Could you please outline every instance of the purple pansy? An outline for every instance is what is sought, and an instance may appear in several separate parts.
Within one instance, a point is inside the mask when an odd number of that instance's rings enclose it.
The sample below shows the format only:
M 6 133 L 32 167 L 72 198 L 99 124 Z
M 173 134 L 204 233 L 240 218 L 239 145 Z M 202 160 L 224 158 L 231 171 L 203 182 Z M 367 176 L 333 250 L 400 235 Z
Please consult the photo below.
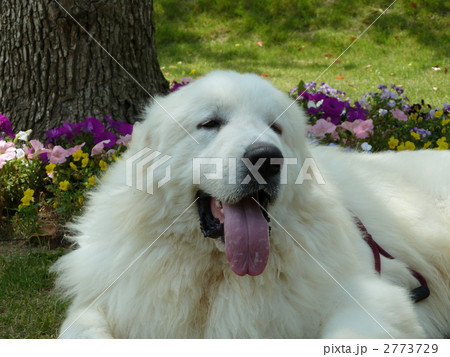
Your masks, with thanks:
M 172 89 L 171 87 L 170 92 L 174 92 L 178 90 L 180 87 L 184 86 L 183 84 L 179 83 L 174 80 L 172 83 Z
M 3 132 L 11 138 L 15 138 L 15 135 L 12 129 L 11 123 L 7 117 L 1 113 L 0 114 L 0 132 Z
M 345 104 L 337 99 L 337 98 L 332 97 L 328 97 L 324 99 L 320 109 L 323 113 L 323 118 L 327 118 L 330 117 L 333 124 L 337 125 L 340 123 L 341 119 L 341 115 L 343 112 L 345 108 Z
M 82 123 L 84 128 L 95 136 L 99 135 L 104 132 L 105 128 L 104 124 L 98 119 L 94 117 L 87 117 Z
M 316 116 L 319 112 L 320 110 L 318 108 L 314 107 L 309 107 L 306 111 L 308 115 Z
M 324 82 L 322 82 L 320 88 L 319 86 L 319 91 L 329 96 L 337 98 L 340 96 L 345 96 L 346 93 L 337 89 L 333 88 Z
M 80 134 L 83 130 L 84 124 L 82 123 L 78 123 L 72 124 L 67 121 L 62 124 L 61 127 L 48 130 L 46 133 L 46 135 L 49 140 L 49 142 L 54 143 L 64 136 L 66 140 L 70 142 L 73 141 L 74 137 Z
M 411 106 L 409 104 L 405 103 L 403 103 L 402 108 L 403 112 L 404 112 L 408 113 L 411 109 Z
M 190 77 L 181 77 L 180 80 L 180 82 L 178 82 L 174 80 L 172 81 L 171 86 L 170 92 L 173 92 L 178 90 L 179 88 L 184 86 L 194 81 L 194 79 Z
M 380 95 L 380 98 L 383 99 L 388 99 L 390 98 L 397 99 L 397 94 L 386 89 L 384 89 Z
M 304 91 L 302 91 L 299 95 L 299 97 L 302 97 L 310 101 L 318 102 L 327 98 L 328 98 L 326 95 L 320 92 L 315 93 L 311 93 Z
M 433 109 L 432 109 L 428 112 L 427 117 L 427 119 L 433 119 L 435 116 L 435 112 L 439 109 L 435 108 Z
M 389 100 L 387 103 L 388 106 L 392 108 L 394 108 L 396 106 L 396 102 L 393 100 Z
M 347 119 L 350 123 L 358 119 L 362 120 L 366 120 L 369 113 L 365 108 L 363 108 L 359 102 L 354 102 L 355 107 L 350 107 L 350 105 L 348 105 L 347 110 Z
M 64 130 L 61 128 L 55 128 L 48 130 L 46 133 L 46 135 L 50 142 L 54 143 L 57 140 L 64 134 Z
M 117 136 L 113 133 L 107 131 L 103 131 L 103 132 L 95 134 L 94 137 L 94 144 L 96 144 L 102 141 L 103 141 L 109 140 L 110 141 L 104 145 L 106 146 L 104 147 L 109 148 L 115 145 L 117 140 Z
M 304 84 L 304 89 L 310 91 L 315 91 L 316 89 L 316 83 L 314 81 L 310 81 L 310 82 Z
M 115 130 L 118 134 L 122 136 L 131 135 L 133 130 L 133 125 L 128 123 L 116 121 L 109 117 L 111 116 L 106 115 L 106 120 L 109 126 Z
M 421 136 L 422 139 L 426 137 L 431 135 L 431 131 L 424 129 L 415 127 L 410 131 L 414 131 Z

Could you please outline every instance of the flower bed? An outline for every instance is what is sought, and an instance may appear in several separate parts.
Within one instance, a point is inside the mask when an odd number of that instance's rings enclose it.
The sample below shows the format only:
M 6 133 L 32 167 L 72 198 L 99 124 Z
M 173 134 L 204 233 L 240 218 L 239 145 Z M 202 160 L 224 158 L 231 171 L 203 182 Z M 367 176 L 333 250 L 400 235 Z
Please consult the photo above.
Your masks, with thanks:
M 4 137 L 0 137 L 0 196 L 0 231 L 3 237 L 7 236 L 17 238 L 43 237 L 60 238 L 62 233 L 61 227 L 71 219 L 74 214 L 78 214 L 81 210 L 86 193 L 98 180 L 109 164 L 116 160 L 124 150 L 131 137 L 133 127 L 129 124 L 115 121 L 106 116 L 106 123 L 92 117 L 88 118 L 81 122 L 73 124 L 66 122 L 60 127 L 46 132 L 47 140 L 45 144 L 37 140 L 28 140 L 32 130 L 15 134 L 11 129 L 11 124 L 5 116 L 0 115 L 0 136 L 3 132 Z
M 120 157 L 131 137 L 133 127 L 129 124 L 115 121 L 107 116 L 104 122 L 92 117 L 78 123 L 65 122 L 62 126 L 48 131 L 46 143 L 29 139 L 32 131 L 13 133 L 9 119 L 0 114 L 0 237 L 29 239 L 35 237 L 51 241 L 61 238 L 63 232 L 62 227 L 76 215 L 80 213 L 88 190 L 96 184 L 109 165 Z M 446 104 L 438 109 L 424 103 L 410 104 L 402 88 L 392 85 L 390 89 L 381 84 L 377 91 L 365 94 L 360 100 L 353 102 L 344 93 L 323 83 L 319 86 L 314 82 L 302 83 L 289 93 L 307 113 L 309 122 L 306 133 L 313 142 L 330 145 L 340 145 L 352 150 L 360 150 L 368 153 L 387 150 L 448 149 L 450 140 L 450 106 Z M 192 82 L 192 78 L 183 78 L 178 82 L 172 82 L 172 91 Z
M 402 88 L 391 85 L 391 90 L 382 84 L 378 87 L 378 91 L 367 93 L 359 100 L 354 102 L 343 92 L 335 89 L 323 83 L 319 86 L 313 82 L 306 83 L 301 82 L 290 94 L 305 110 L 308 115 L 309 123 L 307 128 L 308 136 L 315 142 L 331 145 L 339 145 L 352 149 L 368 152 L 375 152 L 389 150 L 397 150 L 434 149 L 441 150 L 449 148 L 450 136 L 450 121 L 449 117 L 450 105 L 444 103 L 442 108 L 433 108 L 423 102 L 419 104 L 410 104 Z

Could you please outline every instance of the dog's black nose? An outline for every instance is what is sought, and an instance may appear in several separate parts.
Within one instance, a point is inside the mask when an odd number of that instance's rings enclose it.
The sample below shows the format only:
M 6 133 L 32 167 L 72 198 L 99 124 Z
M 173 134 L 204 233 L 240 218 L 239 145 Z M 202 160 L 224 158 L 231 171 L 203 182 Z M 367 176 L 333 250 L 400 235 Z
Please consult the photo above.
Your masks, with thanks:
M 259 159 L 264 159 L 264 161 L 258 170 L 259 174 L 266 180 L 276 175 L 280 172 L 281 168 L 281 159 L 283 159 L 283 156 L 280 150 L 275 146 L 271 144 L 258 142 L 260 143 L 254 143 L 247 147 L 243 157 L 246 158 L 254 165 L 258 162 Z M 280 160 L 272 160 L 274 159 L 278 159 Z

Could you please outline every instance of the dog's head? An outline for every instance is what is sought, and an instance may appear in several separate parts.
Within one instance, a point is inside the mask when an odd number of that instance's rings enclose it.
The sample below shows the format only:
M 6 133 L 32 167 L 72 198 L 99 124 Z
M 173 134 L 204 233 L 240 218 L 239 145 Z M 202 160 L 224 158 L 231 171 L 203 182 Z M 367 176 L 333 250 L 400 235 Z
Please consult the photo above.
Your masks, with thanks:
M 146 113 L 146 120 L 136 128 L 131 148 L 132 154 L 147 147 L 170 157 L 171 181 L 161 188 L 165 195 L 172 195 L 171 199 L 188 205 L 196 199 L 197 228 L 207 237 L 222 241 L 231 269 L 238 275 L 258 275 L 263 272 L 269 256 L 270 210 L 291 178 L 283 163 L 286 158 L 302 160 L 306 154 L 304 138 L 304 118 L 299 108 L 287 95 L 276 89 L 267 81 L 256 75 L 231 72 L 215 71 L 164 98 L 158 98 Z

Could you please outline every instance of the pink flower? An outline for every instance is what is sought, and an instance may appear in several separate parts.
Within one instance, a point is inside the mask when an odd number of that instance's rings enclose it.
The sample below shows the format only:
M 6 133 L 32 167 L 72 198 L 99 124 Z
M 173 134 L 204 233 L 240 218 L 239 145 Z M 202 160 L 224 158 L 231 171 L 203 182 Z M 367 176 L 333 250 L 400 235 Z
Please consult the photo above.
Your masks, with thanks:
M 77 145 L 73 147 L 66 150 L 69 154 L 69 156 L 73 154 L 77 151 L 81 149 L 85 144 L 85 143 L 80 144 L 82 145 Z
M 308 131 L 312 133 L 315 137 L 320 138 L 324 138 L 326 133 L 330 134 L 334 133 L 336 129 L 336 125 L 324 119 L 319 119 L 314 126 L 309 126 Z
M 194 81 L 194 79 L 190 77 L 181 77 L 180 80 L 180 82 L 184 85 L 188 84 Z
M 353 130 L 357 138 L 362 139 L 369 137 L 373 132 L 373 128 L 374 128 L 372 119 L 362 120 L 359 119 L 354 121 L 355 125 L 353 126 Z
M 1 140 L 0 141 L 0 169 L 3 167 L 6 162 L 15 158 L 16 156 L 16 149 L 14 143 Z
M 91 151 L 91 156 L 97 155 L 102 153 L 102 152 L 106 143 L 107 144 L 111 141 L 109 140 L 110 139 L 101 141 L 94 146 Z
M 46 149 L 44 149 L 44 145 L 39 141 L 34 139 L 29 141 L 32 147 L 29 151 L 27 157 L 29 158 L 27 159 L 32 159 L 40 154 L 49 151 Z M 25 148 L 24 149 L 26 152 Z M 30 151 L 32 150 L 33 152 Z
M 391 110 L 392 115 L 396 118 L 401 121 L 408 121 L 408 116 L 401 110 L 397 108 L 393 110 Z
M 122 136 L 118 139 L 116 143 L 120 145 L 126 145 L 131 141 L 132 137 L 132 135 L 128 134 L 124 136 Z
M 53 147 L 53 149 L 48 151 L 48 158 L 50 162 L 50 163 L 57 164 L 63 163 L 67 161 L 66 158 L 70 156 L 71 155 L 68 151 L 61 147 L 62 146 L 56 145 L 58 146 Z
M 353 122 L 346 121 L 341 124 L 340 123 L 340 127 L 349 131 L 353 133 L 353 127 L 354 127 L 356 123 L 357 125 L 357 120 Z

